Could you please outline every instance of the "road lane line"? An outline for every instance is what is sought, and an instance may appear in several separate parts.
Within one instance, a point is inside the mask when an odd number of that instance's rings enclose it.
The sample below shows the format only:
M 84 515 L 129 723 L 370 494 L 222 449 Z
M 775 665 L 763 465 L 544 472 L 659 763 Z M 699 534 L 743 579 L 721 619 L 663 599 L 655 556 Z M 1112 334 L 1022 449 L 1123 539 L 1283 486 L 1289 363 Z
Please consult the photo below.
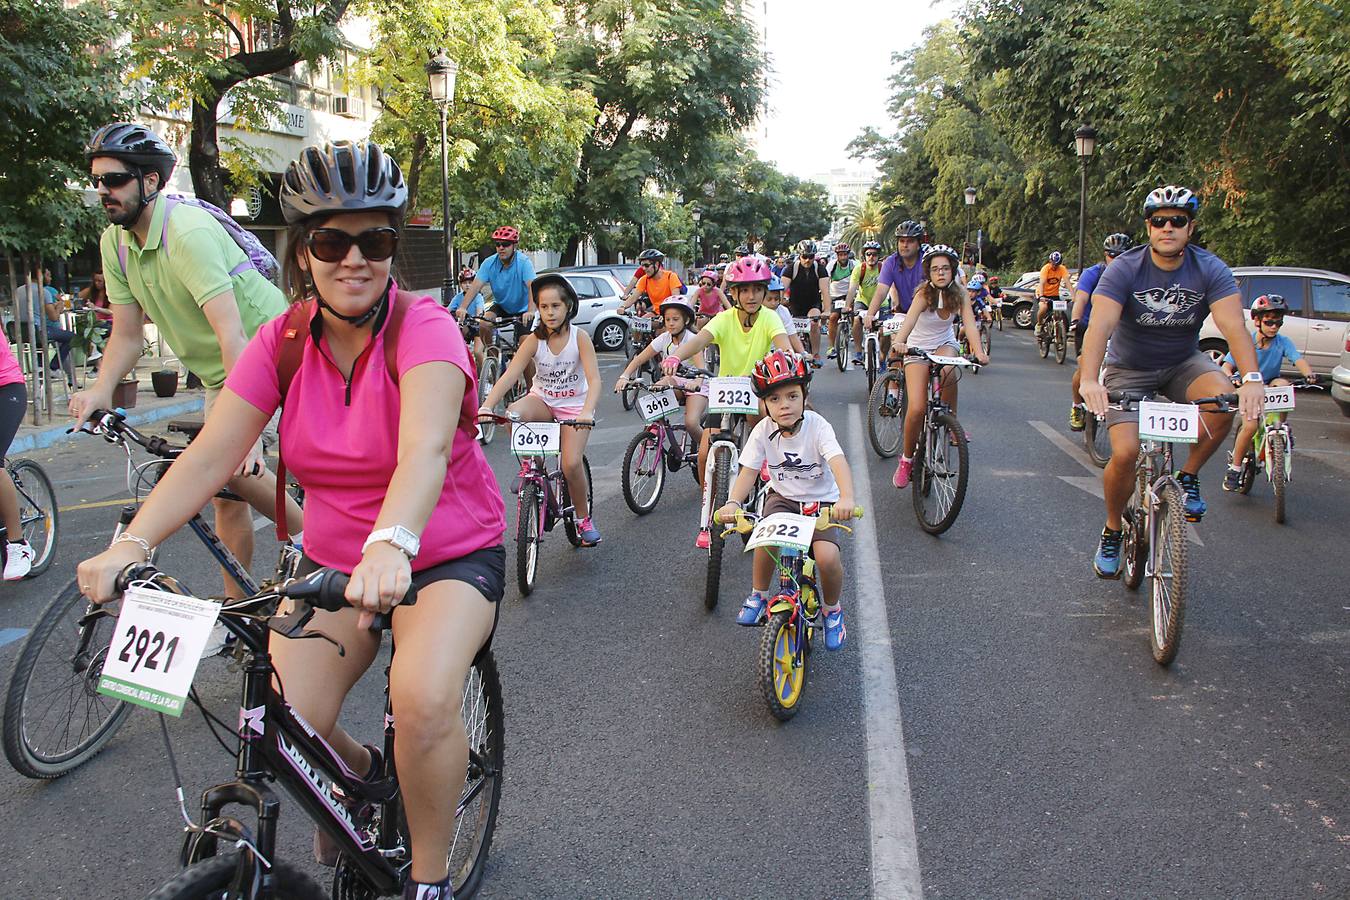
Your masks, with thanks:
M 128 505 L 136 505 L 135 498 L 122 498 L 109 500 L 83 503 L 58 507 L 58 511 L 62 513 L 92 509 Z
M 854 470 L 855 500 L 865 508 L 865 516 L 855 524 L 857 612 L 866 737 L 872 896 L 878 900 L 922 900 L 922 884 L 894 658 L 880 568 L 873 497 L 860 406 L 850 403 L 849 436 L 850 464 Z
M 22 628 L 5 628 L 0 630 L 0 648 L 10 643 L 17 641 L 22 638 L 28 633 L 28 629 Z

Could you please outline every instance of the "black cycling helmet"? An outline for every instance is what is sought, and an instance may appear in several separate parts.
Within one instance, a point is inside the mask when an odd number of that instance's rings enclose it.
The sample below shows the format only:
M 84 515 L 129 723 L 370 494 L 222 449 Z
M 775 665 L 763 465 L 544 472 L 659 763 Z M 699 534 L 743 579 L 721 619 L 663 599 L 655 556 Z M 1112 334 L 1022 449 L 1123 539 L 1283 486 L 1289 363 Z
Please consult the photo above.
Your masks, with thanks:
M 898 225 L 895 230 L 895 237 L 899 238 L 903 237 L 908 238 L 912 238 L 921 240 L 925 235 L 925 231 L 924 226 L 913 220 L 905 220 Z
M 297 159 L 290 163 L 282 178 L 279 200 L 283 216 L 289 225 L 320 216 L 359 211 L 386 211 L 398 216 L 400 225 L 408 200 L 408 189 L 397 163 L 375 142 L 338 141 L 304 148 Z
M 639 262 L 652 261 L 660 261 L 664 260 L 666 254 L 656 249 L 650 248 L 641 252 L 637 258 Z
M 1117 256 L 1132 248 L 1133 243 L 1131 238 L 1128 234 L 1117 232 L 1106 237 L 1103 242 L 1103 251 L 1112 256 Z
M 109 157 L 119 159 L 144 171 L 154 171 L 161 175 L 161 182 L 167 179 L 177 162 L 177 156 L 171 147 L 156 133 L 143 125 L 127 122 L 117 122 L 103 126 L 93 134 L 85 148 L 85 156 L 87 163 L 97 157 Z
M 579 305 L 578 293 L 565 276 L 559 273 L 542 274 L 533 279 L 530 286 L 533 303 L 538 307 L 540 291 L 545 287 L 554 286 L 560 288 L 568 307 L 565 323 L 570 323 L 578 313 Z

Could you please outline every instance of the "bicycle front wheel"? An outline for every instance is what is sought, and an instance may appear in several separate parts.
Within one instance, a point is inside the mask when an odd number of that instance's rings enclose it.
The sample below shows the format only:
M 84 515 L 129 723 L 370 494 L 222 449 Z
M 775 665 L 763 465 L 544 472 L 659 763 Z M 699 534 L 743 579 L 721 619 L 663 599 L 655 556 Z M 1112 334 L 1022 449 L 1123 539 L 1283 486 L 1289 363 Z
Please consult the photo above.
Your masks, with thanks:
M 3 747 L 7 759 L 17 772 L 32 779 L 52 779 L 68 773 L 96 755 L 119 729 L 133 708 L 127 704 L 96 692 L 116 624 L 116 606 L 95 609 L 82 596 L 73 580 L 44 610 L 22 648 L 12 670 L 7 691 L 3 719 Z
M 987 322 L 980 325 L 980 339 L 982 347 L 986 356 L 990 354 L 992 343 L 992 328 Z
M 1275 520 L 1279 525 L 1286 522 L 1287 468 L 1287 451 L 1284 434 L 1280 432 L 1272 432 L 1268 438 L 1269 461 L 1268 470 L 1273 490 L 1275 506 Z
M 849 329 L 848 324 L 849 320 L 845 317 L 841 316 L 836 328 L 836 336 L 834 344 L 837 366 L 840 372 L 846 371 L 848 364 L 847 352 L 849 345 Z
M 518 586 L 522 596 L 527 596 L 532 592 L 537 571 L 540 536 L 540 509 L 541 497 L 537 483 L 529 483 L 522 486 L 519 494 L 517 532 L 517 574 Z
M 1065 325 L 1062 319 L 1057 318 L 1055 323 L 1054 334 L 1054 345 L 1056 362 L 1061 365 L 1065 362 L 1067 355 L 1067 338 Z
M 630 509 L 638 515 L 645 515 L 655 508 L 663 490 L 667 466 L 661 450 L 661 442 L 657 434 L 650 431 L 643 431 L 636 435 L 629 444 L 623 462 L 621 485 L 625 501 Z
M 724 541 L 720 524 L 714 521 L 710 523 L 709 557 L 706 571 L 704 604 L 706 609 L 710 611 L 716 608 L 719 599 L 722 558 L 724 547 Z M 711 514 L 725 505 L 729 492 L 731 467 L 727 452 L 719 448 L 713 471 L 713 480 L 711 494 Z
M 761 690 L 772 715 L 780 721 L 787 721 L 796 715 L 805 691 L 807 670 L 804 630 L 799 623 L 792 621 L 790 610 L 773 614 L 762 635 L 759 656 L 759 678 Z
M 471 898 L 480 887 L 486 867 L 500 801 L 504 760 L 504 713 L 501 687 L 494 657 L 489 650 L 482 655 L 469 671 L 463 693 L 462 714 L 470 752 L 467 776 L 458 806 L 454 830 L 449 851 L 449 868 L 454 897 Z
M 479 370 L 479 398 L 480 406 L 486 399 L 495 385 L 499 375 L 499 360 L 493 355 L 489 355 L 484 358 Z M 490 445 L 495 436 L 497 425 L 495 421 L 486 420 L 479 423 L 481 445 Z
M 1188 558 L 1187 535 L 1183 496 L 1179 486 L 1174 483 L 1165 483 L 1159 492 L 1155 515 L 1157 524 L 1154 563 L 1150 587 L 1152 618 L 1151 638 L 1153 657 L 1158 664 L 1166 666 L 1174 660 L 1179 647 L 1188 592 Z
M 879 378 L 869 397 L 867 423 L 869 444 L 881 458 L 893 458 L 899 451 L 902 439 L 906 405 L 903 380 L 900 373 L 890 370 Z
M 18 495 L 23 537 L 33 548 L 35 555 L 28 577 L 35 577 L 45 572 L 50 566 L 53 560 L 57 542 L 58 526 L 58 511 L 56 494 L 50 480 L 41 466 L 32 460 L 23 459 L 15 462 L 9 466 L 9 472 L 14 481 Z
M 150 895 L 147 900 L 205 900 L 230 895 L 229 890 L 235 881 L 240 862 L 238 853 L 210 858 L 184 869 Z M 288 862 L 273 859 L 274 895 L 279 900 L 324 900 L 330 895 L 298 867 Z
M 872 342 L 868 341 L 865 362 L 867 382 L 867 391 L 870 398 L 876 382 L 878 362 L 877 357 L 877 348 Z
M 1100 421 L 1092 412 L 1085 412 L 1084 441 L 1087 452 L 1093 463 L 1099 468 L 1105 468 L 1111 457 L 1111 447 L 1108 428 L 1105 421 Z
M 1045 359 L 1049 356 L 1052 330 L 1049 322 L 1042 325 L 1041 333 L 1036 339 L 1039 354 L 1041 359 Z
M 912 496 L 916 515 L 922 528 L 930 534 L 941 534 L 950 528 L 959 514 L 967 488 L 969 471 L 968 446 L 964 432 L 956 418 L 949 413 L 939 413 L 934 417 L 932 429 L 926 434 L 921 452 L 916 454 L 916 469 L 912 484 Z

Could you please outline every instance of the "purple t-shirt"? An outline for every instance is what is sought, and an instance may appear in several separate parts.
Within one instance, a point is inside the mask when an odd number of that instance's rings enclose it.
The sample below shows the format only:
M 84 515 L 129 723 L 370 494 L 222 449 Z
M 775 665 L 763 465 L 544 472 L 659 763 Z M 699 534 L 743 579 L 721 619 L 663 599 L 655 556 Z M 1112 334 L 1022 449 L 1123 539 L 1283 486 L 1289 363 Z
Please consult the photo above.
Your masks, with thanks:
M 883 298 L 883 307 L 890 288 L 894 284 L 899 300 L 899 312 L 907 312 L 923 279 L 921 257 L 916 258 L 915 265 L 905 269 L 898 252 L 890 255 L 882 263 L 877 284 L 877 291 Z
M 1124 307 L 1119 323 L 1111 337 L 1108 359 L 1111 364 L 1129 369 L 1152 370 L 1179 365 L 1198 351 L 1198 335 L 1214 301 L 1239 293 L 1230 268 L 1212 252 L 1190 246 L 1185 247 L 1182 266 L 1174 271 L 1164 271 L 1153 263 L 1149 246 L 1144 245 L 1122 253 L 1103 273 L 1092 295 L 1095 304 L 1109 299 Z

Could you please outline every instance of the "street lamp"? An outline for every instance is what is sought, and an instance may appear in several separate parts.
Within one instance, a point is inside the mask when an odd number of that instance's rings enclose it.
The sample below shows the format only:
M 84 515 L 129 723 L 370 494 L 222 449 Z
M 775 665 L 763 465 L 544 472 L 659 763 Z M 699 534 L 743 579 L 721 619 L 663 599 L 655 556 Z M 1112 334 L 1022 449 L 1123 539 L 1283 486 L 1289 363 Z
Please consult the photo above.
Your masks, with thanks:
M 699 232 L 702 215 L 702 211 L 699 207 L 694 207 L 691 212 L 691 216 L 694 223 L 694 252 L 693 254 L 695 267 L 699 261 L 699 240 L 700 236 Z
M 977 193 L 976 189 L 972 186 L 965 188 L 964 196 L 967 213 L 966 218 L 966 230 L 965 245 L 963 248 L 963 257 L 967 254 L 970 242 L 971 218 L 972 209 L 976 201 Z
M 1086 179 L 1087 167 L 1095 149 L 1097 133 L 1093 127 L 1084 123 L 1075 130 L 1076 153 L 1080 161 L 1081 171 L 1080 194 L 1080 215 L 1077 260 L 1078 274 L 1080 278 L 1083 270 L 1084 260 L 1086 202 Z
M 443 247 L 445 274 L 442 291 L 442 304 L 448 306 L 452 298 L 455 284 L 451 251 L 451 226 L 449 213 L 447 120 L 449 108 L 453 101 L 458 64 L 446 55 L 442 48 L 425 66 L 431 98 L 438 108 L 441 134 L 441 154 L 443 217 Z

